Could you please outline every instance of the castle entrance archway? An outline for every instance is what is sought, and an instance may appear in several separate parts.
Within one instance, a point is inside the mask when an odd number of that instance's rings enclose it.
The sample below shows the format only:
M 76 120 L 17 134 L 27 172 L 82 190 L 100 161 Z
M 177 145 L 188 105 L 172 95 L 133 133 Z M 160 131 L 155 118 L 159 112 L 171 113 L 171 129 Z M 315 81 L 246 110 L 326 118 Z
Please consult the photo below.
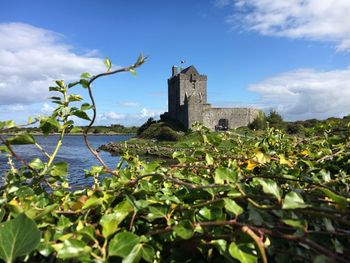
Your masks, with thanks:
M 229 122 L 228 124 L 228 119 L 221 118 L 223 119 L 219 119 L 218 123 L 215 127 L 215 130 L 218 131 L 227 131 L 229 126 L 228 127 Z

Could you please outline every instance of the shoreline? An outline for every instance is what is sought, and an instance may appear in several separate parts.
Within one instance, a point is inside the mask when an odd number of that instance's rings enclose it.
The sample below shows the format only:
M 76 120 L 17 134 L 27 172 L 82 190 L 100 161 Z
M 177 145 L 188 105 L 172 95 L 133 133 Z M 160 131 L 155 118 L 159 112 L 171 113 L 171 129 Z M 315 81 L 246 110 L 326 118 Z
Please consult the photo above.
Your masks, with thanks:
M 121 135 L 125 135 L 136 136 L 136 133 L 102 133 L 96 134 L 92 133 L 88 133 L 88 136 L 110 136 Z M 30 133 L 31 135 L 36 136 L 56 136 L 61 134 L 59 133 L 54 133 L 46 135 L 45 135 L 42 133 Z M 72 134 L 68 133 L 64 135 L 67 136 L 83 136 L 83 133 L 74 133 Z M 7 136 L 21 134 L 19 133 L 0 133 L 0 135 L 5 135 Z

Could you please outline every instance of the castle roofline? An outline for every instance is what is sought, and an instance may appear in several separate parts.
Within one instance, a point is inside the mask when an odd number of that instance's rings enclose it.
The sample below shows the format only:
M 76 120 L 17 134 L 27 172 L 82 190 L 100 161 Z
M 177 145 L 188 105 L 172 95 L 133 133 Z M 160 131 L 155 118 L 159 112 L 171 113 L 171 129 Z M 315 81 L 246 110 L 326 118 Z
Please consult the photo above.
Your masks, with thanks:
M 182 70 L 180 73 L 188 75 L 192 74 L 196 75 L 200 75 L 198 71 L 197 70 L 194 65 L 192 65 Z

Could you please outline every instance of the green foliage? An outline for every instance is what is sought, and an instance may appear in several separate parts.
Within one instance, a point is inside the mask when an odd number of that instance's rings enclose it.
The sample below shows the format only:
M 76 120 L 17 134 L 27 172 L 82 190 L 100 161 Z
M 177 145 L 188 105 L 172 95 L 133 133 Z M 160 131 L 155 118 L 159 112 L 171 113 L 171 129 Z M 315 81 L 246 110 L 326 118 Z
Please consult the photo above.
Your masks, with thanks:
M 14 136 L 7 139 L 7 143 L 9 144 L 16 145 L 30 144 L 34 144 L 35 142 L 35 140 L 33 136 L 29 134 L 21 134 Z
M 152 118 L 150 118 L 142 125 L 141 125 L 137 131 L 137 135 L 139 136 L 140 135 L 149 127 L 153 124 L 157 122 Z
M 139 137 L 145 139 L 154 139 L 160 141 L 178 141 L 184 133 L 178 132 L 165 122 L 156 122 L 150 119 L 138 130 L 138 134 L 140 131 Z
M 350 254 L 350 204 L 349 183 L 350 143 L 347 136 L 340 136 L 330 128 L 334 120 L 310 130 L 310 137 L 294 137 L 272 127 L 266 129 L 258 135 L 254 133 L 248 135 L 234 132 L 214 133 L 198 124 L 194 127 L 195 131 L 188 140 L 176 143 L 185 147 L 172 153 L 173 160 L 170 164 L 163 161 L 146 161 L 126 151 L 117 167 L 109 168 L 102 161 L 100 166 L 94 166 L 84 174 L 94 180 L 92 188 L 77 190 L 70 188 L 67 178 L 67 165 L 56 161 L 56 156 L 63 142 L 66 131 L 74 128 L 74 123 L 69 119 L 72 115 L 88 119 L 78 111 L 84 111 L 91 121 L 95 116 L 95 105 L 91 102 L 92 107 L 76 107 L 80 100 L 70 101 L 70 90 L 78 84 L 90 90 L 93 79 L 118 72 L 128 72 L 144 62 L 142 55 L 133 66 L 110 72 L 111 63 L 106 65 L 108 71 L 94 77 L 84 73 L 80 81 L 68 84 L 58 80 L 55 87 L 51 87 L 57 107 L 50 116 L 39 118 L 40 127 L 47 135 L 57 130 L 60 134 L 54 152 L 47 152 L 39 146 L 44 157 L 26 161 L 20 158 L 21 167 L 14 164 L 13 159 L 17 157 L 12 148 L 12 143 L 32 143 L 30 135 L 5 140 L 0 134 L 1 141 L 5 144 L 1 150 L 9 159 L 9 169 L 4 175 L 4 183 L 0 189 L 0 257 L 7 262 L 21 261 L 34 262 L 62 261 L 83 262 L 289 262 L 346 262 Z M 14 128 L 12 122 L 0 122 L 0 129 Z M 86 140 L 93 121 L 83 130 Z M 97 151 L 87 144 L 91 152 L 100 160 Z M 269 120 L 282 121 L 275 116 Z
M 110 70 L 112 66 L 112 64 L 109 58 L 106 58 L 104 61 L 104 63 L 107 69 L 107 71 L 111 71 Z
M 303 131 L 303 126 L 301 124 L 297 123 L 293 122 L 295 123 L 288 123 L 286 127 L 286 132 L 289 134 L 301 134 Z
M 26 255 L 33 251 L 38 245 L 40 240 L 40 233 L 34 221 L 30 219 L 24 214 L 19 214 L 16 218 L 6 222 L 0 224 L 0 258 L 8 263 L 13 262 L 15 258 Z
M 264 113 L 262 112 L 260 112 L 258 116 L 253 120 L 253 122 L 248 125 L 248 128 L 254 130 L 264 130 L 266 127 L 266 117 Z
M 269 114 L 266 118 L 266 122 L 268 123 L 270 127 L 273 127 L 277 129 L 284 130 L 285 128 L 285 124 L 282 117 L 277 111 L 273 110 L 271 110 Z

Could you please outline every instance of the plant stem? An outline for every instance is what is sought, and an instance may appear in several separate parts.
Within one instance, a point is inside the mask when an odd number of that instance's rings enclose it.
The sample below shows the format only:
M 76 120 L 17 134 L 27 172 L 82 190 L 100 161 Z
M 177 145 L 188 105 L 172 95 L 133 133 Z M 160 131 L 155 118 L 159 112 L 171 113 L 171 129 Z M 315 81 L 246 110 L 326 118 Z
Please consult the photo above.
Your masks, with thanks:
M 83 133 L 85 143 L 90 152 L 91 152 L 104 168 L 106 172 L 112 175 L 116 176 L 119 174 L 115 171 L 113 171 L 108 167 L 100 156 L 98 152 L 91 146 L 88 140 L 88 133 L 95 121 L 97 113 L 96 109 L 96 105 L 92 91 L 92 83 L 96 80 L 101 77 L 115 74 L 123 72 L 127 72 L 136 68 L 143 64 L 146 58 L 144 58 L 140 61 L 138 61 L 134 64 L 128 67 L 124 67 L 116 70 L 110 71 L 105 72 L 94 76 L 88 81 L 88 85 L 87 86 L 89 95 L 92 105 L 93 115 L 91 120 L 89 124 L 86 128 Z
M 35 145 L 49 160 L 51 157 L 40 145 L 36 142 L 35 141 Z
M 241 229 L 242 232 L 247 234 L 254 240 L 258 247 L 264 263 L 266 263 L 268 262 L 264 245 L 261 239 L 257 236 L 253 230 L 251 230 L 248 226 L 245 226 L 241 227 Z
M 48 167 L 50 167 L 56 156 L 62 144 L 63 139 L 65 134 L 66 128 L 66 126 L 65 125 L 68 119 L 68 99 L 67 92 L 67 88 L 66 85 L 63 93 L 64 99 L 64 110 L 63 123 L 62 130 L 61 130 L 59 138 L 54 151 L 51 155 L 47 164 Z

